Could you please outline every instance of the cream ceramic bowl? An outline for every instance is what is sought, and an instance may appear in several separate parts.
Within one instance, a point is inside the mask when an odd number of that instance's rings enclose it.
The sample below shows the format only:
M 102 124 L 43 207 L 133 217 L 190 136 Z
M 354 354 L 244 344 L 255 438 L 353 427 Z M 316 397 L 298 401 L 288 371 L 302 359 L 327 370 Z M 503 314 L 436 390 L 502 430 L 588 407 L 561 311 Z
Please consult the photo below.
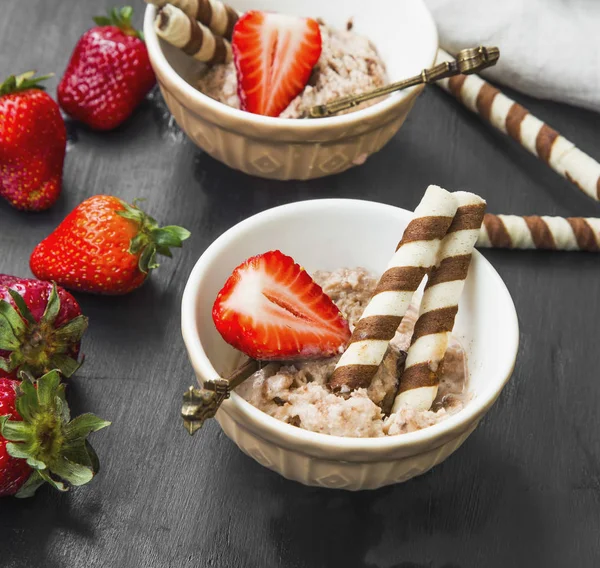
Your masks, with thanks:
M 461 412 L 434 426 L 415 432 L 391 437 L 363 439 L 332 436 L 311 432 L 283 423 L 255 408 L 234 392 L 217 413 L 217 419 L 223 430 L 243 451 L 261 464 L 289 478 L 307 485 L 354 490 L 376 488 L 406 480 L 423 473 L 444 460 L 463 443 L 495 401 L 513 372 L 517 352 L 519 332 L 514 304 L 500 276 L 483 256 L 475 252 L 457 317 L 455 333 L 467 351 L 470 376 L 469 389 L 474 398 Z M 277 248 L 290 255 L 310 272 L 320 269 L 363 266 L 379 274 L 383 272 L 411 216 L 410 212 L 396 207 L 366 201 L 342 199 L 325 199 L 293 203 L 262 212 L 238 224 L 219 237 L 198 260 L 189 278 L 182 300 L 182 330 L 189 357 L 199 382 L 229 374 L 239 359 L 239 354 L 222 340 L 214 326 L 211 315 L 214 299 L 233 269 L 250 256 Z
M 148 5 L 145 15 L 144 31 L 151 62 L 165 100 L 176 121 L 192 140 L 210 155 L 231 167 L 256 176 L 278 179 L 308 179 L 338 173 L 363 162 L 370 155 L 382 148 L 400 128 L 422 88 L 413 88 L 393 95 L 371 107 L 350 114 L 318 120 L 299 120 L 265 117 L 233 109 L 202 94 L 192 86 L 203 65 L 157 38 L 153 25 L 156 8 Z M 386 64 L 390 81 L 396 81 L 416 74 L 433 63 L 438 49 L 437 33 L 433 19 L 422 0 L 370 0 L 367 6 L 362 0 L 232 0 L 231 4 L 240 11 L 259 9 L 322 18 L 332 26 L 344 28 L 348 19 L 354 16 L 355 30 L 373 40 Z

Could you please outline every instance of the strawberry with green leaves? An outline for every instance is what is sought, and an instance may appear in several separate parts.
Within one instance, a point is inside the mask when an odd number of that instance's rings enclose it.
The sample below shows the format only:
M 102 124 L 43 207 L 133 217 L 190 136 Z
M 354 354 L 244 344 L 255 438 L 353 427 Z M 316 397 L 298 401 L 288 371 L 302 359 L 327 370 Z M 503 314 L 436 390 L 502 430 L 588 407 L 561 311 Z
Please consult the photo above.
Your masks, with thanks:
M 29 497 L 44 483 L 48 483 L 60 491 L 66 491 L 69 486 L 80 486 L 90 481 L 98 471 L 99 463 L 97 455 L 87 440 L 89 434 L 106 427 L 111 423 L 90 414 L 84 414 L 70 420 L 70 412 L 64 395 L 65 385 L 60 383 L 60 374 L 56 371 L 51 371 L 33 382 L 26 378 L 22 382 L 0 377 L 0 497 L 8 496 Z
M 123 123 L 133 112 L 156 82 L 142 34 L 133 27 L 131 21 L 133 10 L 128 6 L 121 9 L 114 8 L 107 17 L 93 18 L 97 26 L 84 33 L 75 47 L 68 65 L 58 87 L 58 101 L 63 110 L 72 117 L 97 130 L 111 130 Z
M 81 338 L 87 328 L 88 320 L 82 314 L 79 304 L 67 291 L 51 283 L 32 279 L 0 274 L 0 378 L 16 379 L 20 371 L 24 371 L 36 377 L 56 368 L 66 377 L 70 377 L 80 365 L 78 358 Z
M 45 91 L 41 82 L 50 76 L 35 77 L 33 71 L 16 76 L 9 76 L 0 86 L 0 193 L 14 208 L 30 211 L 39 211 L 47 209 L 57 201 L 61 191 L 64 158 L 66 149 L 66 129 L 57 104 Z
M 129 205 L 117 197 L 105 195 L 97 195 L 89 198 L 76 207 L 50 235 L 36 246 L 30 258 L 30 268 L 38 279 L 53 281 L 67 288 L 93 293 L 113 295 L 128 293 L 142 285 L 152 269 L 157 268 L 156 254 L 172 257 L 170 247 L 182 247 L 182 242 L 191 235 L 186 229 L 176 226 L 160 227 L 156 220 L 134 205 Z

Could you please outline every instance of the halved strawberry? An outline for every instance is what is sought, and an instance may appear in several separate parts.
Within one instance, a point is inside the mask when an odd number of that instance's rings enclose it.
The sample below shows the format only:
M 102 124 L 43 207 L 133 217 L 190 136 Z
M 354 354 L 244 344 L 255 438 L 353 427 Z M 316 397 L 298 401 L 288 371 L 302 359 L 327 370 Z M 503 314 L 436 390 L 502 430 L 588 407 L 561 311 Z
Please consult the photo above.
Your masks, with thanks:
M 321 55 L 322 43 L 319 25 L 315 20 L 253 10 L 246 13 L 235 24 L 232 37 L 232 46 L 238 81 L 238 92 L 242 109 L 256 114 L 277 117 L 304 88 L 308 82 L 311 72 Z
M 307 359 L 331 356 L 341 351 L 351 337 L 348 324 L 335 304 L 300 266 L 290 257 L 276 250 L 251 257 L 235 269 L 217 296 L 213 309 L 213 319 L 217 329 L 226 341 L 252 358 L 263 360 L 280 360 Z

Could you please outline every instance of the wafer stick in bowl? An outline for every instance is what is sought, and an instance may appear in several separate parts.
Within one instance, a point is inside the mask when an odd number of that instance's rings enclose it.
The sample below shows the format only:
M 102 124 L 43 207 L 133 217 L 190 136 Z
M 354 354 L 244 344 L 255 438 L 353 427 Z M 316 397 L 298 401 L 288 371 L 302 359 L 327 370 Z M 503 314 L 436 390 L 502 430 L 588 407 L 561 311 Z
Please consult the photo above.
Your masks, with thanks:
M 184 12 L 188 16 L 198 21 L 209 28 L 215 34 L 230 40 L 232 36 L 233 28 L 239 17 L 237 11 L 230 6 L 217 0 L 146 0 L 146 3 L 154 5 L 161 8 L 167 4 L 170 4 Z
M 373 296 L 363 313 L 354 330 L 347 349 L 342 355 L 329 381 L 330 388 L 335 392 L 345 393 L 360 388 L 368 387 L 385 355 L 388 345 L 406 312 L 415 291 L 424 277 L 435 264 L 441 241 L 448 229 L 456 211 L 457 204 L 452 194 L 437 186 L 429 186 L 405 231 L 393 257 L 379 281 Z
M 590 197 L 600 201 L 600 163 L 582 151 L 552 128 L 531 114 L 528 110 L 511 99 L 477 75 L 458 75 L 435 83 L 451 94 L 466 107 L 480 116 L 493 126 L 511 137 Z M 448 53 L 441 49 L 438 52 L 437 63 L 454 60 Z
M 484 248 L 537 249 L 575 251 L 600 252 L 600 218 L 533 216 L 496 215 L 486 214 L 484 220 L 476 246 Z
M 175 47 L 179 48 L 187 54 L 202 62 L 210 65 L 230 62 L 232 58 L 231 44 L 222 37 L 214 35 L 207 27 L 187 15 L 177 7 L 167 4 L 158 11 L 154 24 L 155 30 L 158 36 Z
M 415 325 L 398 392 L 392 408 L 392 413 L 406 407 L 416 410 L 428 410 L 437 396 L 439 382 L 438 369 L 447 349 L 449 336 L 453 328 L 459 301 L 468 273 L 474 246 L 479 234 L 485 211 L 486 202 L 475 194 L 456 191 L 453 195 L 458 205 L 455 216 L 441 244 L 437 266 L 432 270 L 426 285 L 420 307 L 419 317 Z

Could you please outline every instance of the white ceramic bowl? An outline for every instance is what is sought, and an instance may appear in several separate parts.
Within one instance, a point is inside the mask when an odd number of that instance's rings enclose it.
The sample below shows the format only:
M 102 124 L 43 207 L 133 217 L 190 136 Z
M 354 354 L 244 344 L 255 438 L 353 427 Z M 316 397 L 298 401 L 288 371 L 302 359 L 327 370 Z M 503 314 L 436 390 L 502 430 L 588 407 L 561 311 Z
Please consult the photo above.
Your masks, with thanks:
M 423 473 L 445 459 L 462 444 L 497 398 L 513 372 L 518 346 L 519 330 L 514 304 L 500 276 L 482 255 L 475 252 L 456 321 L 455 333 L 467 351 L 470 376 L 469 389 L 475 397 L 461 412 L 436 425 L 416 432 L 390 437 L 365 439 L 340 437 L 310 432 L 284 423 L 258 410 L 235 393 L 225 401 L 217 414 L 217 419 L 225 433 L 247 454 L 263 465 L 290 479 L 309 485 L 356 490 L 371 489 L 403 481 Z M 277 248 L 290 255 L 309 271 L 361 266 L 379 273 L 383 272 L 412 214 L 404 209 L 372 202 L 346 199 L 326 199 L 298 202 L 271 209 L 242 221 L 219 237 L 198 260 L 189 278 L 182 300 L 182 330 L 189 357 L 199 382 L 231 373 L 240 355 L 223 340 L 214 327 L 211 315 L 214 299 L 233 269 L 250 256 Z
M 192 86 L 202 66 L 180 51 L 158 39 L 152 25 L 156 11 L 155 6 L 148 6 L 145 14 L 144 31 L 150 59 L 166 102 L 176 121 L 193 141 L 210 155 L 233 168 L 262 177 L 278 179 L 309 179 L 337 173 L 363 162 L 368 156 L 382 148 L 400 128 L 422 87 L 414 88 L 394 94 L 373 106 L 350 114 L 317 120 L 294 120 L 260 116 L 231 108 L 201 93 Z M 373 40 L 386 64 L 390 81 L 396 81 L 417 74 L 434 62 L 438 47 L 437 32 L 432 17 L 422 0 L 370 0 L 367 6 L 362 0 L 234 0 L 230 3 L 240 11 L 259 9 L 322 18 L 330 25 L 343 28 L 350 17 L 354 18 L 355 30 Z

